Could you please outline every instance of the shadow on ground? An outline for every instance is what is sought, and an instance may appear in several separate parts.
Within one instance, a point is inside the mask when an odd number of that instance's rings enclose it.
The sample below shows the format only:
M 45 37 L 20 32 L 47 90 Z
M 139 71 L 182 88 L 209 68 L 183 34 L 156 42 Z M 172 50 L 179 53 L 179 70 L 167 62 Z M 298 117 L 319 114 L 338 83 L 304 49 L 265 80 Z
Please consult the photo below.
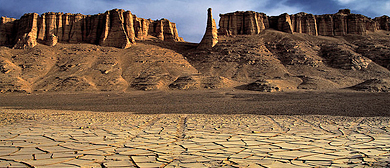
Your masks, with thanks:
M 34 94 L 28 95 L 16 94 L 0 95 L 0 107 L 14 109 L 44 109 L 101 112 L 131 112 L 143 114 L 168 114 L 172 113 L 177 114 L 246 114 L 269 115 L 322 115 L 345 116 L 361 117 L 384 116 L 390 116 L 390 109 L 388 105 L 390 98 L 390 93 L 371 93 L 347 91 L 317 91 L 274 93 L 262 93 L 253 91 L 229 90 L 206 90 L 202 91 L 163 91 L 116 93 L 111 92 L 95 93 L 62 94 L 56 93 Z

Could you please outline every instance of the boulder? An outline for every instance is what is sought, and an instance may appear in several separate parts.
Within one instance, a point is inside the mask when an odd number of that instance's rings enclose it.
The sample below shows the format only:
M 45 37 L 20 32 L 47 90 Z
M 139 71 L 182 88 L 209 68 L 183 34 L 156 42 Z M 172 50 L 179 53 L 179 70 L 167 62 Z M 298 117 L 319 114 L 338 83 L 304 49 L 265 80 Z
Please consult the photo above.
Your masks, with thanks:
M 52 34 L 52 36 L 51 34 L 47 40 L 47 45 L 50 46 L 55 46 L 56 45 L 58 41 L 58 37 L 56 35 Z

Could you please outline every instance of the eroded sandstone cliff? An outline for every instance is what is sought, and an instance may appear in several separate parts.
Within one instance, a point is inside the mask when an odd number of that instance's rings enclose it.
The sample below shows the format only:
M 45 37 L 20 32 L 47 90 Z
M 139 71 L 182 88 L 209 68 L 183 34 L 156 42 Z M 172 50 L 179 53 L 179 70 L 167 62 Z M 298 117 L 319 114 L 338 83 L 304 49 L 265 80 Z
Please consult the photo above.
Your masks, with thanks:
M 219 34 L 226 35 L 251 34 L 258 34 L 265 29 L 270 27 L 269 26 L 268 17 L 263 13 L 259 13 L 251 11 L 241 12 L 243 11 L 237 11 L 237 12 L 225 14 L 220 14 L 220 20 L 219 24 L 220 28 L 219 30 Z
M 266 16 L 266 14 L 249 11 L 244 12 L 240 11 L 220 15 L 220 23 L 219 34 L 222 35 L 258 34 L 264 30 L 270 28 L 289 33 L 303 33 L 311 35 L 334 36 L 341 36 L 351 34 L 365 35 L 368 31 L 373 32 L 380 30 L 389 30 L 390 20 L 388 16 L 384 16 L 373 19 L 371 19 L 363 15 L 357 14 L 352 14 L 349 9 L 344 9 L 335 14 L 316 15 L 308 14 L 303 12 L 291 15 L 286 13 L 278 16 Z
M 19 19 L 15 19 L 2 17 L 0 21 L 0 45 L 18 48 L 27 48 L 36 46 L 38 42 L 52 45 L 53 36 L 57 38 L 59 42 L 76 43 L 88 43 L 120 48 L 128 48 L 134 43 L 136 39 L 141 40 L 150 35 L 165 41 L 184 41 L 178 35 L 176 24 L 171 22 L 167 19 L 155 20 L 139 18 L 134 15 L 129 11 L 125 11 L 121 9 L 114 9 L 104 13 L 93 15 L 88 15 L 50 12 L 39 15 L 35 13 L 26 14 Z

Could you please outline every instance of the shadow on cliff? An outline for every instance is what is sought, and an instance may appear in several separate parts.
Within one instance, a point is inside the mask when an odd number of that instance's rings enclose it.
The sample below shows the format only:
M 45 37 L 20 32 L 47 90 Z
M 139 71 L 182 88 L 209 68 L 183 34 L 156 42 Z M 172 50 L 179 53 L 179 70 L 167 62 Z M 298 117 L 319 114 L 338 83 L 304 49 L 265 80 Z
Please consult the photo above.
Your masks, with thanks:
M 190 51 L 195 50 L 198 45 L 198 43 L 184 42 L 177 42 L 163 41 L 159 39 L 155 38 L 148 38 L 150 39 L 137 41 L 137 43 L 141 43 L 149 45 L 152 45 L 167 49 L 172 50 L 180 54 L 184 55 Z M 138 45 L 136 44 L 135 44 L 133 45 Z

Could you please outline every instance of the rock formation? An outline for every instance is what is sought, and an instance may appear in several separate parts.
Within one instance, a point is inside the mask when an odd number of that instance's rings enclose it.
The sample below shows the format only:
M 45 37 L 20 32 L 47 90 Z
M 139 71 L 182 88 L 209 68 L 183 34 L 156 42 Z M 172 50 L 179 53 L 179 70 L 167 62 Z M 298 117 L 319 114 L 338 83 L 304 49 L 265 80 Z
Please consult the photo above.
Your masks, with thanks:
M 390 80 L 388 79 L 370 79 L 354 86 L 350 87 L 351 89 L 359 91 L 374 92 L 389 92 L 390 90 Z
M 228 35 L 249 34 L 258 34 L 262 31 L 267 28 L 269 28 L 269 24 L 267 16 L 263 13 L 259 13 L 251 11 L 241 12 L 243 11 L 239 11 L 237 12 L 225 14 L 220 14 L 220 20 L 219 24 L 220 28 L 219 30 L 219 34 L 224 35 Z
M 50 35 L 47 41 L 47 45 L 50 46 L 55 46 L 56 45 L 58 41 L 58 37 L 53 34 L 51 35 Z
M 16 30 L 16 43 L 13 48 L 20 48 L 18 49 L 33 47 L 37 45 L 37 41 L 36 41 L 38 29 L 37 28 L 37 22 L 38 14 L 33 13 L 31 14 L 25 14 L 16 24 L 16 29 L 15 27 L 12 29 Z
M 318 28 L 316 18 L 313 14 L 309 14 L 301 12 L 301 13 L 296 14 L 291 16 L 291 19 L 292 31 L 299 33 L 303 33 L 311 35 L 318 35 Z
M 388 16 L 384 16 L 373 19 L 367 17 L 359 14 L 351 14 L 349 9 L 344 9 L 335 14 L 316 15 L 304 13 L 303 12 L 291 15 L 286 14 L 286 13 L 279 16 L 267 16 L 263 13 L 259 13 L 251 11 L 244 12 L 238 11 L 233 13 L 223 14 L 220 15 L 220 25 L 219 34 L 222 35 L 259 34 L 264 29 L 270 28 L 288 33 L 303 33 L 316 36 L 318 35 L 327 36 L 342 36 L 348 34 L 355 34 L 364 35 L 369 31 L 373 32 L 379 30 L 389 30 L 390 24 L 390 20 Z
M 12 37 L 13 29 L 14 22 L 16 19 L 4 17 L 1 17 L 0 22 L 0 45 L 2 46 L 11 43 L 12 40 L 13 42 L 13 35 Z
M 212 10 L 210 7 L 208 10 L 208 14 L 206 31 L 201 42 L 200 43 L 198 47 L 198 49 L 205 49 L 214 47 L 218 42 L 218 30 L 217 30 L 215 21 L 213 18 L 212 14 Z
M 131 46 L 129 35 L 125 28 L 124 23 L 127 23 L 124 21 L 127 21 L 129 26 L 132 27 L 132 23 L 128 21 L 133 18 L 128 16 L 132 15 L 125 15 L 123 10 L 113 10 L 111 11 L 107 11 L 105 15 L 104 22 L 105 24 L 103 28 L 103 32 L 101 37 L 100 38 L 99 44 L 103 46 L 110 46 L 120 48 L 127 48 Z
M 38 42 L 48 44 L 52 44 L 53 37 L 57 37 L 58 42 L 77 43 L 88 43 L 120 48 L 128 48 L 134 43 L 136 39 L 141 40 L 150 35 L 165 41 L 184 41 L 179 37 L 175 24 L 166 19 L 152 21 L 154 20 L 138 18 L 129 11 L 125 11 L 121 9 L 114 9 L 101 14 L 91 15 L 55 13 L 51 12 L 45 13 L 40 16 L 36 13 L 26 14 L 19 19 L 15 19 L 2 17 L 0 21 L 0 45 L 10 46 L 16 48 L 25 48 L 34 47 Z
M 378 17 L 374 19 L 376 23 L 379 23 L 379 29 L 383 30 L 390 31 L 390 17 L 388 16 L 381 16 L 383 17 Z

